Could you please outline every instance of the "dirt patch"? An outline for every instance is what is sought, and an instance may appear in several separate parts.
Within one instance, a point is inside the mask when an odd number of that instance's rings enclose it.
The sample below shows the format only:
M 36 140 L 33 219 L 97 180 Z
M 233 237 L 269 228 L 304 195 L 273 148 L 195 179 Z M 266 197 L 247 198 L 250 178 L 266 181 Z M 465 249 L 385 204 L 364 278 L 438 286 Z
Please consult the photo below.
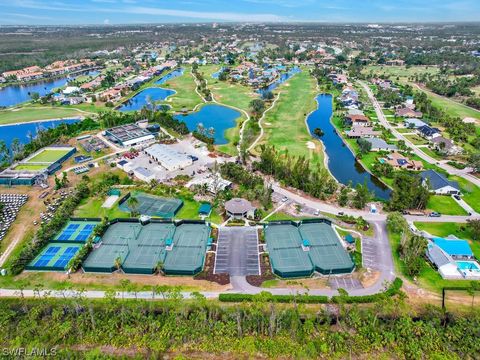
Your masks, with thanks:
M 225 285 L 230 284 L 230 276 L 228 273 L 214 274 L 215 254 L 213 253 L 208 253 L 206 257 L 205 262 L 204 270 L 200 273 L 194 277 L 194 280 L 200 281 L 204 281 L 216 283 L 220 285 Z
M 246 281 L 251 285 L 258 287 L 260 287 L 264 281 L 276 279 L 272 272 L 271 267 L 269 260 L 269 258 L 266 254 L 262 254 L 260 257 L 260 265 L 261 275 L 247 275 L 246 277 Z
M 316 148 L 315 143 L 314 143 L 310 141 L 309 140 L 306 144 L 307 148 L 313 150 L 317 149 Z
M 221 286 L 213 282 L 204 280 L 197 280 L 192 277 L 184 276 L 135 275 L 116 272 L 112 274 L 104 274 L 84 273 L 80 271 L 74 274 L 68 275 L 64 273 L 56 272 L 24 272 L 15 279 L 28 281 L 33 284 L 41 283 L 49 288 L 57 288 L 63 284 L 72 284 L 76 288 L 98 289 L 121 288 L 121 280 L 128 280 L 140 290 L 146 290 L 158 285 L 177 286 L 183 287 L 186 291 L 196 289 L 206 291 L 225 291 L 230 288 L 227 286 Z
M 367 288 L 374 285 L 378 280 L 380 276 L 380 272 L 376 271 L 366 271 L 359 274 L 358 273 L 358 278 L 360 282 L 364 288 Z

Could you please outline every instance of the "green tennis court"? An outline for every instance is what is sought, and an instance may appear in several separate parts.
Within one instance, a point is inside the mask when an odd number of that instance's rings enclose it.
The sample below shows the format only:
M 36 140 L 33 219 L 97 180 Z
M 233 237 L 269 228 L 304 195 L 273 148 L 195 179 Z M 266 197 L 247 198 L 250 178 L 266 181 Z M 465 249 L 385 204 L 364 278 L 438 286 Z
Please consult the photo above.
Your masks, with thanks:
M 68 154 L 71 150 L 69 149 L 44 149 L 44 150 L 40 152 L 32 158 L 28 159 L 27 163 L 53 163 L 59 160 L 64 156 Z
M 169 218 L 173 218 L 175 215 L 183 205 L 183 201 L 179 199 L 168 198 L 164 198 L 144 193 L 137 193 L 129 195 L 137 200 L 136 201 L 135 208 L 127 196 L 119 205 L 120 211 L 129 212 L 135 210 L 142 215 L 146 215 L 154 217 Z
M 125 273 L 140 274 L 153 274 L 159 265 L 163 266 L 165 273 L 181 275 L 194 274 L 200 272 L 203 266 L 210 229 L 206 224 L 202 223 L 189 224 L 153 221 L 144 226 L 134 219 L 127 221 L 118 221 L 111 224 L 103 236 L 99 245 L 90 254 L 83 264 L 84 270 L 88 272 L 111 272 L 116 270 L 119 264 Z
M 313 265 L 307 253 L 301 248 L 302 240 L 300 234 L 296 226 L 288 224 L 270 224 L 265 227 L 265 237 L 272 266 L 274 273 L 281 277 L 306 277 L 313 274 Z
M 354 268 L 354 264 L 350 256 L 342 245 L 335 231 L 330 224 L 323 223 L 303 223 L 298 227 L 303 240 L 308 240 L 310 247 L 309 255 L 311 260 L 315 267 L 315 271 L 316 271 L 322 274 L 329 274 L 350 273 Z
M 354 268 L 354 264 L 350 256 L 342 245 L 335 231 L 329 222 L 320 220 L 306 221 L 299 223 L 271 223 L 265 226 L 264 231 L 271 263 L 274 273 L 281 277 L 288 278 L 309 276 L 315 271 L 322 274 L 338 274 L 351 272 Z

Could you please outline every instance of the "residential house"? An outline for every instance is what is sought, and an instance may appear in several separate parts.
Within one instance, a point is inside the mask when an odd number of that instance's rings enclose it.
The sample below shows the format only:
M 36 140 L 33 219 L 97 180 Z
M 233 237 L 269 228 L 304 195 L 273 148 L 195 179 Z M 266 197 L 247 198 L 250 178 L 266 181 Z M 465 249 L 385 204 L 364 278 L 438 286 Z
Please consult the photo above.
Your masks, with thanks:
M 435 138 L 436 137 L 440 137 L 441 135 L 440 130 L 436 128 L 433 128 L 427 125 L 425 125 L 418 128 L 417 129 L 417 133 L 418 131 L 419 135 L 429 140 L 431 140 Z
M 405 119 L 404 124 L 405 127 L 408 128 L 413 129 L 417 129 L 424 126 L 427 126 L 427 124 L 421 120 L 416 118 L 408 118 L 410 119 Z
M 370 138 L 377 137 L 381 135 L 381 131 L 376 131 L 371 127 L 357 126 L 353 126 L 350 130 L 346 131 L 346 135 L 350 138 Z
M 433 138 L 430 140 L 433 145 L 434 148 L 443 154 L 448 155 L 456 155 L 462 153 L 462 148 L 454 144 L 455 143 L 451 140 L 443 137 L 443 136 L 440 136 Z
M 422 182 L 424 186 L 428 186 L 429 190 L 434 193 L 439 195 L 443 195 L 460 194 L 460 187 L 457 182 L 448 180 L 444 175 L 437 172 L 433 170 L 428 170 L 421 173 Z
M 384 140 L 380 138 L 370 138 L 365 140 L 371 144 L 371 151 L 393 151 L 397 150 L 397 146 L 395 145 L 389 144 Z
M 414 118 L 421 118 L 423 115 L 423 113 L 419 111 L 416 111 L 408 107 L 403 107 L 405 108 L 400 108 L 396 110 L 395 115 L 395 116 L 399 117 Z
M 402 66 L 406 63 L 405 62 L 404 60 L 397 59 L 393 59 L 391 60 L 387 60 L 385 63 L 385 65 L 390 66 Z
M 395 151 L 387 155 L 385 160 L 384 158 L 383 161 L 389 164 L 395 169 L 404 169 L 414 171 L 419 171 L 423 170 L 423 163 L 420 161 L 410 159 Z
M 346 126 L 361 126 L 366 127 L 370 125 L 370 121 L 369 120 L 366 116 L 362 115 L 353 115 L 347 114 L 344 120 L 345 127 Z

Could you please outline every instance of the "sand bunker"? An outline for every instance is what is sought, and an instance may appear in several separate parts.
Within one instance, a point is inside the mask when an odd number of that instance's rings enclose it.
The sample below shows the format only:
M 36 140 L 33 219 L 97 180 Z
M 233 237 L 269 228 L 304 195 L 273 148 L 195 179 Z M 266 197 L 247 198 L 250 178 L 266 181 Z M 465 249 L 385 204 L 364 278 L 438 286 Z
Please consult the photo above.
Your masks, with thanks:
M 308 149 L 315 149 L 316 147 L 314 143 L 310 141 L 309 140 L 306 144 Z

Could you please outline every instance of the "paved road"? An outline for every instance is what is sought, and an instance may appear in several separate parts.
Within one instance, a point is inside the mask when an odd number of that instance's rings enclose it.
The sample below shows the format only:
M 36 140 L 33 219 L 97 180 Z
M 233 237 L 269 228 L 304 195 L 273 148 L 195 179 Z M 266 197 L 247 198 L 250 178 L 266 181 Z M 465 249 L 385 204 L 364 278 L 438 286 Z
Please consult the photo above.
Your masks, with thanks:
M 429 156 L 419 149 L 407 138 L 402 134 L 397 131 L 387 120 L 379 103 L 375 97 L 372 91 L 368 86 L 368 85 L 361 81 L 359 81 L 360 85 L 364 88 L 374 108 L 378 118 L 381 124 L 391 131 L 394 136 L 398 139 L 403 140 L 411 148 L 414 153 L 424 160 L 432 164 L 435 164 L 452 175 L 456 175 L 465 179 L 479 186 L 480 186 L 480 179 L 470 174 L 465 172 L 465 170 L 457 169 L 441 161 L 440 162 L 433 158 Z

